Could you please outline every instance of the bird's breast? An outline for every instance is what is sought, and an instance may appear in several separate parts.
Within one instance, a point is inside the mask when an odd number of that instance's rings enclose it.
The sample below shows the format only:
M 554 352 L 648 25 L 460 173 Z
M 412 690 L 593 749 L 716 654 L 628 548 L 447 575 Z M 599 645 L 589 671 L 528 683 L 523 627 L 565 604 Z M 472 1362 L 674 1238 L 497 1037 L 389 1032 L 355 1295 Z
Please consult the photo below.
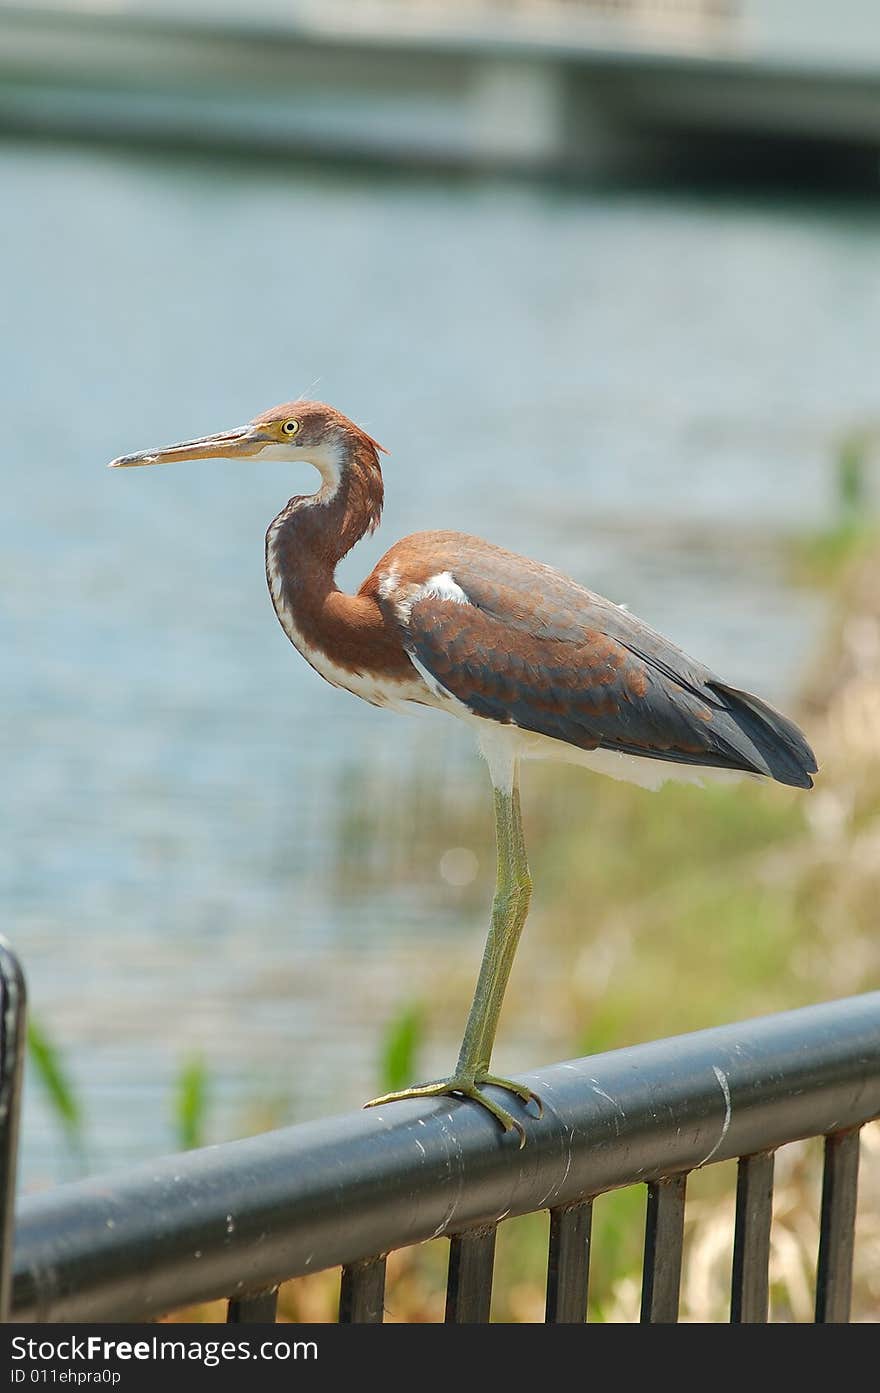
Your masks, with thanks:
M 287 637 L 314 670 L 330 684 L 346 690 L 373 705 L 399 709 L 411 703 L 436 705 L 433 695 L 407 655 L 397 634 L 390 629 L 376 601 L 367 596 L 347 594 L 307 573 L 292 575 L 283 550 L 270 536 L 267 541 L 266 560 L 267 581 L 275 613 Z

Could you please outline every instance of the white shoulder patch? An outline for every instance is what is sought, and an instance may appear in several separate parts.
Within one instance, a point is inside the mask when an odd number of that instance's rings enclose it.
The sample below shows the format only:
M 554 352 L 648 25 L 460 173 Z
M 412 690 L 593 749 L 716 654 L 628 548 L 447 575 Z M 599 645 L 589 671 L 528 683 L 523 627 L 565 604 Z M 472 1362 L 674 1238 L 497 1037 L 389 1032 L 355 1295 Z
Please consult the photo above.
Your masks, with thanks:
M 435 598 L 459 605 L 469 605 L 470 601 L 467 595 L 455 580 L 450 571 L 445 571 L 428 578 L 422 585 L 409 585 L 402 594 L 400 588 L 391 584 L 392 572 L 388 574 L 389 589 L 385 591 L 386 577 L 380 584 L 380 593 L 390 595 L 394 589 L 398 589 L 393 602 L 400 621 L 405 627 L 410 621 L 413 606 L 423 600 L 429 598 Z
M 389 599 L 398 587 L 399 579 L 399 567 L 396 561 L 391 566 L 388 571 L 381 576 L 379 582 L 379 594 L 384 599 Z
M 453 577 L 450 571 L 444 571 L 428 579 L 415 599 L 434 597 L 458 604 L 470 604 L 469 598 Z

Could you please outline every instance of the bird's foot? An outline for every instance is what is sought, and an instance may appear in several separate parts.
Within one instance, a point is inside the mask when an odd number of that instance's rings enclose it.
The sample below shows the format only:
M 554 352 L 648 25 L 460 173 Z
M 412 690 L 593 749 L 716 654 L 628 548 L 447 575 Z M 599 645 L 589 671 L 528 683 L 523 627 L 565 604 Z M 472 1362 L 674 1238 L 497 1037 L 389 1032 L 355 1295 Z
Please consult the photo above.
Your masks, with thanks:
M 480 1104 L 499 1122 L 505 1132 L 515 1131 L 519 1137 L 520 1150 L 525 1144 L 526 1134 L 521 1123 L 509 1112 L 482 1092 L 482 1085 L 489 1084 L 513 1093 L 525 1103 L 533 1102 L 537 1105 L 539 1119 L 543 1114 L 543 1105 L 539 1096 L 525 1085 L 487 1073 L 482 1073 L 475 1075 L 459 1075 L 387 1094 L 366 1103 L 364 1107 L 373 1107 L 407 1099 L 453 1096 L 469 1099 Z

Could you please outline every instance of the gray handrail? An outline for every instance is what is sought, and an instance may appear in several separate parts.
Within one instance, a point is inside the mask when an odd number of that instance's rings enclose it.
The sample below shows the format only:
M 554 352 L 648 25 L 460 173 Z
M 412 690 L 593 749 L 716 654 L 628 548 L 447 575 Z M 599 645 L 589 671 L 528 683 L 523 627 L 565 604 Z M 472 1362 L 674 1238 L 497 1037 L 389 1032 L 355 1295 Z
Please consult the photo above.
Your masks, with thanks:
M 529 1139 L 523 1150 L 482 1109 L 454 1100 L 404 1103 L 322 1120 L 176 1156 L 24 1198 L 18 1216 L 12 1315 L 19 1320 L 145 1319 L 196 1301 L 232 1296 L 504 1217 L 556 1207 L 603 1191 L 778 1147 L 799 1138 L 844 1131 L 880 1115 L 880 998 L 877 992 L 550 1066 L 522 1077 L 544 1100 L 542 1121 L 520 1111 Z

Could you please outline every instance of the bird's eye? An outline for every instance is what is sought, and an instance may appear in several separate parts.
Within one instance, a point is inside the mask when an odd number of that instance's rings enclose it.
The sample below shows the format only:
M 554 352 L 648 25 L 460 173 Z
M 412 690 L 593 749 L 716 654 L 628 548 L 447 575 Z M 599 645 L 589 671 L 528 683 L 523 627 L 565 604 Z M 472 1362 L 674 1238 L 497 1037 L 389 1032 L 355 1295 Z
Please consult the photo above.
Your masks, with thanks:
M 282 432 L 289 436 L 295 435 L 299 429 L 299 422 L 296 420 L 288 420 L 283 423 L 282 428 Z

